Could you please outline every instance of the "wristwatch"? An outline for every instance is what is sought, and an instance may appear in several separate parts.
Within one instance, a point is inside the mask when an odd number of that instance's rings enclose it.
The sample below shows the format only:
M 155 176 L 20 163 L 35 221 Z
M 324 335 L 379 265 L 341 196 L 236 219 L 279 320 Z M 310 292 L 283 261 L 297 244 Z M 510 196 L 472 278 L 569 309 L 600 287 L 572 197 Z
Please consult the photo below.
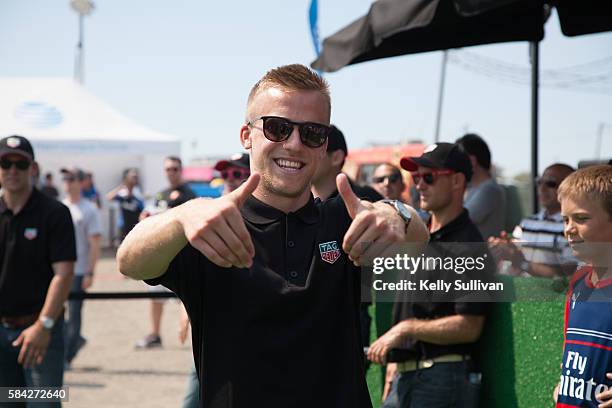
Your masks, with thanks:
M 395 208 L 399 215 L 405 223 L 405 233 L 407 233 L 408 227 L 412 219 L 412 215 L 404 203 L 398 200 L 390 200 L 386 199 L 381 201 L 390 205 Z
M 44 329 L 49 330 L 50 330 L 54 327 L 55 321 L 53 318 L 46 316 L 40 316 L 39 319 Z

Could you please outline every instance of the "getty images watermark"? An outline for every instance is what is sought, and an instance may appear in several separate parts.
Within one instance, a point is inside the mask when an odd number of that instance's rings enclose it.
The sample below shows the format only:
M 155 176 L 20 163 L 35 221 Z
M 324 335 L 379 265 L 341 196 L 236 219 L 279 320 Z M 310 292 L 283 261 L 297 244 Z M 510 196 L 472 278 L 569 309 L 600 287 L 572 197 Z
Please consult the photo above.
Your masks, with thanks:
M 486 262 L 487 254 L 477 257 L 456 257 L 426 256 L 422 254 L 417 257 L 412 257 L 405 254 L 396 254 L 395 257 L 378 257 L 373 260 L 372 272 L 376 275 L 380 275 L 387 271 L 402 271 L 414 276 L 417 271 L 434 271 L 453 272 L 458 275 L 462 275 L 467 272 L 482 272 L 486 270 Z M 452 289 L 459 291 L 504 291 L 504 284 L 500 282 L 494 282 L 476 278 L 468 279 L 456 279 L 452 281 L 445 281 L 447 275 L 438 279 L 424 278 L 416 280 L 402 279 L 398 281 L 386 282 L 382 279 L 374 279 L 372 287 L 375 291 L 388 290 L 413 291 L 417 290 L 430 291 L 441 291 L 448 294 Z
M 362 264 L 362 301 L 371 301 L 373 296 L 377 301 L 396 302 L 400 301 L 419 302 L 511 302 L 517 300 L 517 280 L 513 277 L 504 275 L 503 264 L 491 254 L 486 243 L 441 243 L 437 242 L 419 246 L 415 244 L 407 244 L 390 249 L 382 256 L 374 258 Z M 555 282 L 550 279 L 543 283 L 538 279 L 528 282 L 519 282 L 521 296 L 527 300 L 557 300 L 562 290 L 551 288 Z

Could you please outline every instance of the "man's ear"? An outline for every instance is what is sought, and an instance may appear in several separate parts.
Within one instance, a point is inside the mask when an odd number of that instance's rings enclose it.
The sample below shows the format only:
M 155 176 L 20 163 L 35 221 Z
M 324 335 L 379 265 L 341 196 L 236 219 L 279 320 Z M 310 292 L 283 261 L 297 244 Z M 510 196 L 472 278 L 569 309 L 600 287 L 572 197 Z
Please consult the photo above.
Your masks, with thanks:
M 341 164 L 344 160 L 346 155 L 345 154 L 341 149 L 336 149 L 338 150 L 333 151 L 331 155 L 331 164 L 335 167 L 340 166 Z
M 38 162 L 34 161 L 33 161 L 30 168 L 30 175 L 33 176 L 39 176 L 40 174 L 40 170 Z
M 245 124 L 240 128 L 240 140 L 243 147 L 248 150 L 252 147 L 251 130 L 249 126 Z
M 466 178 L 464 174 L 460 172 L 459 172 L 452 175 L 452 188 L 454 189 L 458 189 L 462 191 L 466 188 L 467 182 Z

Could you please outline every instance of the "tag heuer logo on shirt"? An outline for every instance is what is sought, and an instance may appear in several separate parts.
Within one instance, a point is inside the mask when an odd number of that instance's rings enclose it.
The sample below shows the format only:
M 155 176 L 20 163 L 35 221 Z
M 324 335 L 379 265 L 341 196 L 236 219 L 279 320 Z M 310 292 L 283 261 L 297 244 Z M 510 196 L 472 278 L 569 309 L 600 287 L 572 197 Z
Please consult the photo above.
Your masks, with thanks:
M 37 228 L 25 228 L 24 233 L 24 237 L 29 240 L 32 240 L 36 238 L 38 233 Z
M 13 148 L 15 148 L 19 146 L 20 144 L 21 143 L 19 138 L 11 137 L 9 138 L 8 138 L 6 142 L 8 147 Z
M 328 242 L 319 244 L 319 248 L 322 260 L 328 263 L 333 264 L 340 256 L 340 251 L 338 245 L 336 241 L 332 241 Z

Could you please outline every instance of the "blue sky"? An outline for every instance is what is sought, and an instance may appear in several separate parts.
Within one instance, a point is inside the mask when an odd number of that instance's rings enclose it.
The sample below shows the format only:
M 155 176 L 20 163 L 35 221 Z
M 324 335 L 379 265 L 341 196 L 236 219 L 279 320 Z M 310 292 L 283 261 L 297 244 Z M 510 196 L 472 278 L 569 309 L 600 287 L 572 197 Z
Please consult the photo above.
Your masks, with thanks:
M 134 0 L 96 0 L 96 11 L 86 21 L 85 85 L 89 90 L 127 116 L 151 128 L 176 135 L 183 140 L 183 155 L 186 160 L 194 156 L 228 154 L 241 150 L 237 131 L 243 121 L 246 96 L 251 86 L 266 70 L 279 65 L 296 62 L 309 64 L 314 58 L 307 17 L 309 0 L 274 0 L 229 2 Z M 359 64 L 325 76 L 332 89 L 332 121 L 344 131 L 350 148 L 366 147 L 370 142 L 387 143 L 418 139 L 431 143 L 434 132 L 441 52 L 433 52 Z M 452 141 L 468 130 L 480 133 L 489 143 L 495 160 L 508 175 L 529 169 L 530 111 L 530 87 L 497 81 L 468 71 L 451 63 L 448 71 L 440 140 Z M 0 4 L 0 76 L 72 76 L 77 35 L 77 18 L 66 0 L 3 0 Z M 563 161 L 575 165 L 578 160 L 594 158 L 597 128 L 605 122 L 602 149 L 603 155 L 612 156 L 612 94 L 600 94 L 543 88 L 540 103 L 541 167 L 554 161 Z M 561 34 L 557 20 L 554 16 L 547 26 L 546 37 L 541 46 L 541 69 L 558 69 L 612 56 L 612 32 L 569 39 Z M 320 0 L 320 34 L 323 39 L 368 11 L 370 0 Z M 528 67 L 528 45 L 523 43 L 470 47 L 471 52 Z

